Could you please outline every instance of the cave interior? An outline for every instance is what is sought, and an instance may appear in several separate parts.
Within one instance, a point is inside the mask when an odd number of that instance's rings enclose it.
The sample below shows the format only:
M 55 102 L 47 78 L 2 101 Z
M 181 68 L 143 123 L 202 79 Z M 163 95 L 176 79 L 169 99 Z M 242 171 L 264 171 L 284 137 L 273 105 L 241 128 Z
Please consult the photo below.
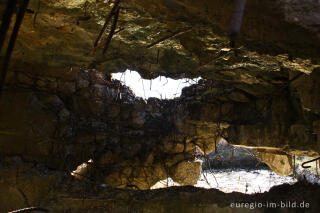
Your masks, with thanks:
M 320 189 L 319 184 L 320 154 L 320 1 L 294 0 L 110 0 L 0 0 L 0 212 L 66 212 L 85 213 L 89 212 L 138 213 L 191 212 L 320 212 Z M 204 167 L 207 156 L 217 154 L 221 141 L 236 149 L 249 150 L 249 154 L 277 175 L 296 177 L 296 183 L 276 186 L 265 192 L 250 194 L 239 192 L 226 193 L 218 189 L 195 187 Z M 141 86 L 144 92 L 156 84 L 156 79 L 162 78 L 192 82 L 173 98 L 139 96 L 123 81 L 114 78 L 114 73 L 124 73 L 130 70 L 136 72 L 149 83 Z M 313 164 L 315 182 L 307 181 L 308 168 L 302 173 L 297 173 L 298 160 L 306 156 Z M 152 189 L 153 185 L 169 177 L 180 186 Z M 256 202 L 286 204 L 274 207 L 258 206 Z M 294 202 L 305 206 L 296 208 L 292 206 Z M 242 207 L 234 208 L 234 203 L 242 203 Z M 140 80 L 133 80 L 133 84 L 140 84 Z M 158 90 L 166 88 L 165 82 Z M 174 87 L 167 90 L 174 93 Z

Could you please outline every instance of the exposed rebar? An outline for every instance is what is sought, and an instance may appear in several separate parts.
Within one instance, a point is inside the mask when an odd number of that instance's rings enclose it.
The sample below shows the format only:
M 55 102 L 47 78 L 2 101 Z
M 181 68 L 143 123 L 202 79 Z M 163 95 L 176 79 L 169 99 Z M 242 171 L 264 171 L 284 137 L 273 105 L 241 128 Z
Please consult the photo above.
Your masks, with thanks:
M 0 81 L 0 98 L 1 98 L 4 85 L 8 67 L 12 52 L 13 51 L 16 39 L 17 39 L 19 30 L 24 17 L 25 11 L 28 5 L 29 1 L 30 0 L 23 0 L 23 1 L 20 7 L 17 15 L 16 20 L 14 27 L 8 46 L 6 54 L 4 58 L 1 72 Z
M 15 7 L 17 3 L 17 0 L 8 0 L 7 6 L 5 10 L 4 14 L 2 18 L 2 23 L 0 29 L 0 54 L 2 49 L 6 36 L 6 35 L 10 25 L 12 16 L 14 12 Z
M 105 54 L 108 49 L 109 46 L 113 36 L 115 34 L 115 30 L 117 25 L 119 14 L 120 9 L 118 7 L 115 13 L 113 21 L 109 34 L 107 38 L 106 43 L 103 50 L 103 54 Z
M 192 27 L 189 27 L 182 29 L 174 32 L 169 35 L 166 36 L 146 46 L 146 48 L 150 48 L 164 41 L 175 37 L 179 35 L 183 34 L 192 30 Z
M 33 27 L 36 28 L 36 20 L 40 10 L 41 5 L 41 1 L 39 0 L 38 1 L 37 9 L 34 15 L 33 22 Z
M 101 41 L 104 33 L 106 32 L 107 28 L 108 25 L 111 20 L 111 19 L 115 14 L 118 9 L 119 9 L 119 5 L 121 1 L 122 0 L 116 0 L 114 7 L 112 9 L 106 19 L 105 23 L 98 36 L 94 44 L 94 50 L 95 50 Z

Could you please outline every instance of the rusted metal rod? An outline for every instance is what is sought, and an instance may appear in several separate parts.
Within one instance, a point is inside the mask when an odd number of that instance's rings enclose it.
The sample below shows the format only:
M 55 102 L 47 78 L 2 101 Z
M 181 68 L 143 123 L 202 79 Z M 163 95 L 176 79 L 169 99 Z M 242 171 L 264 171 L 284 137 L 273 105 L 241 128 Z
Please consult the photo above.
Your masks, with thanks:
M 306 164 L 308 164 L 312 162 L 316 161 L 320 159 L 320 157 L 304 162 L 303 164 L 302 162 L 302 167 L 305 168 L 309 168 L 312 166 L 306 166 Z
M 41 5 L 41 1 L 39 0 L 38 1 L 37 9 L 34 15 L 33 22 L 33 27 L 36 28 L 36 20 L 40 10 Z
M 296 176 L 295 166 L 296 164 L 295 159 L 295 155 L 293 155 L 293 174 L 295 178 Z
M 121 28 L 114 32 L 114 36 L 115 35 L 123 31 L 125 28 L 121 27 Z
M 157 53 L 157 57 L 156 64 L 159 64 L 159 60 L 160 50 L 158 48 Z M 160 79 L 160 81 L 161 81 L 161 80 Z
M 108 49 L 109 46 L 113 36 L 115 34 L 115 30 L 117 25 L 119 14 L 120 9 L 118 8 L 115 13 L 112 25 L 108 36 L 106 40 L 106 43 L 103 50 L 103 54 L 105 54 Z
M 23 20 L 26 9 L 29 3 L 29 0 L 23 0 L 18 12 L 16 19 L 16 21 L 14 27 L 8 46 L 5 57 L 4 56 L 3 65 L 1 70 L 0 83 L 0 98 L 1 98 L 4 85 L 8 67 L 11 56 L 15 44 L 16 38 L 17 40 L 19 30 Z
M 6 36 L 6 35 L 10 25 L 12 16 L 17 3 L 17 0 L 9 0 L 3 16 L 2 19 L 2 23 L 0 29 L 0 54 L 2 49 Z
M 107 28 L 108 25 L 111 20 L 111 19 L 115 14 L 119 7 L 119 3 L 120 5 L 121 0 L 116 0 L 114 7 L 112 9 L 106 19 L 105 23 L 98 36 L 94 44 L 94 49 L 98 46 L 102 39 L 104 33 L 106 32 Z
M 187 27 L 189 28 L 186 28 L 176 31 L 171 34 L 160 39 L 146 46 L 146 48 L 150 48 L 168 39 L 170 39 L 182 34 L 183 34 L 190 31 L 191 29 L 192 31 L 192 27 Z

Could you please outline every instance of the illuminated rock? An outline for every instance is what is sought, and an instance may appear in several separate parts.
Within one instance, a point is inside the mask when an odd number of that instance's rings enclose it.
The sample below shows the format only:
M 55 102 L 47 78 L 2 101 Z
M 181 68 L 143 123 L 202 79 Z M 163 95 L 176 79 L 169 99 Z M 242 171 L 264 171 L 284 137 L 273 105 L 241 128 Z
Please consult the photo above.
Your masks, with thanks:
M 293 174 L 293 168 L 292 161 L 292 157 L 285 154 L 277 154 L 265 152 L 258 152 L 258 154 L 262 161 L 268 165 L 274 172 L 281 176 L 288 176 L 292 174 Z
M 180 184 L 181 185 L 195 185 L 199 179 L 200 178 L 201 170 L 201 162 L 192 162 L 184 161 L 180 163 L 172 168 L 170 172 L 170 176 L 174 182 L 176 182 Z

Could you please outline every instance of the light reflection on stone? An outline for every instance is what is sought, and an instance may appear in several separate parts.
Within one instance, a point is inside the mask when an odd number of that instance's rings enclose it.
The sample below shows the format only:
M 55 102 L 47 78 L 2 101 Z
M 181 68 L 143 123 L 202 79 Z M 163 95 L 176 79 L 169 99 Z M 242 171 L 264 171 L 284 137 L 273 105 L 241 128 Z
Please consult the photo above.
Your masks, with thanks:
M 288 176 L 286 177 L 282 177 L 270 170 L 262 169 L 247 171 L 249 170 L 240 169 L 234 170 L 228 169 L 223 170 L 207 170 L 202 173 L 200 178 L 195 186 L 205 188 L 215 188 L 227 193 L 235 192 L 239 192 L 249 194 L 258 193 L 262 193 L 270 190 L 271 187 L 287 183 L 288 184 L 293 184 L 298 181 L 293 177 Z M 154 185 L 151 189 L 162 188 L 173 186 L 180 186 L 176 183 L 170 178 L 167 180 L 163 180 Z

